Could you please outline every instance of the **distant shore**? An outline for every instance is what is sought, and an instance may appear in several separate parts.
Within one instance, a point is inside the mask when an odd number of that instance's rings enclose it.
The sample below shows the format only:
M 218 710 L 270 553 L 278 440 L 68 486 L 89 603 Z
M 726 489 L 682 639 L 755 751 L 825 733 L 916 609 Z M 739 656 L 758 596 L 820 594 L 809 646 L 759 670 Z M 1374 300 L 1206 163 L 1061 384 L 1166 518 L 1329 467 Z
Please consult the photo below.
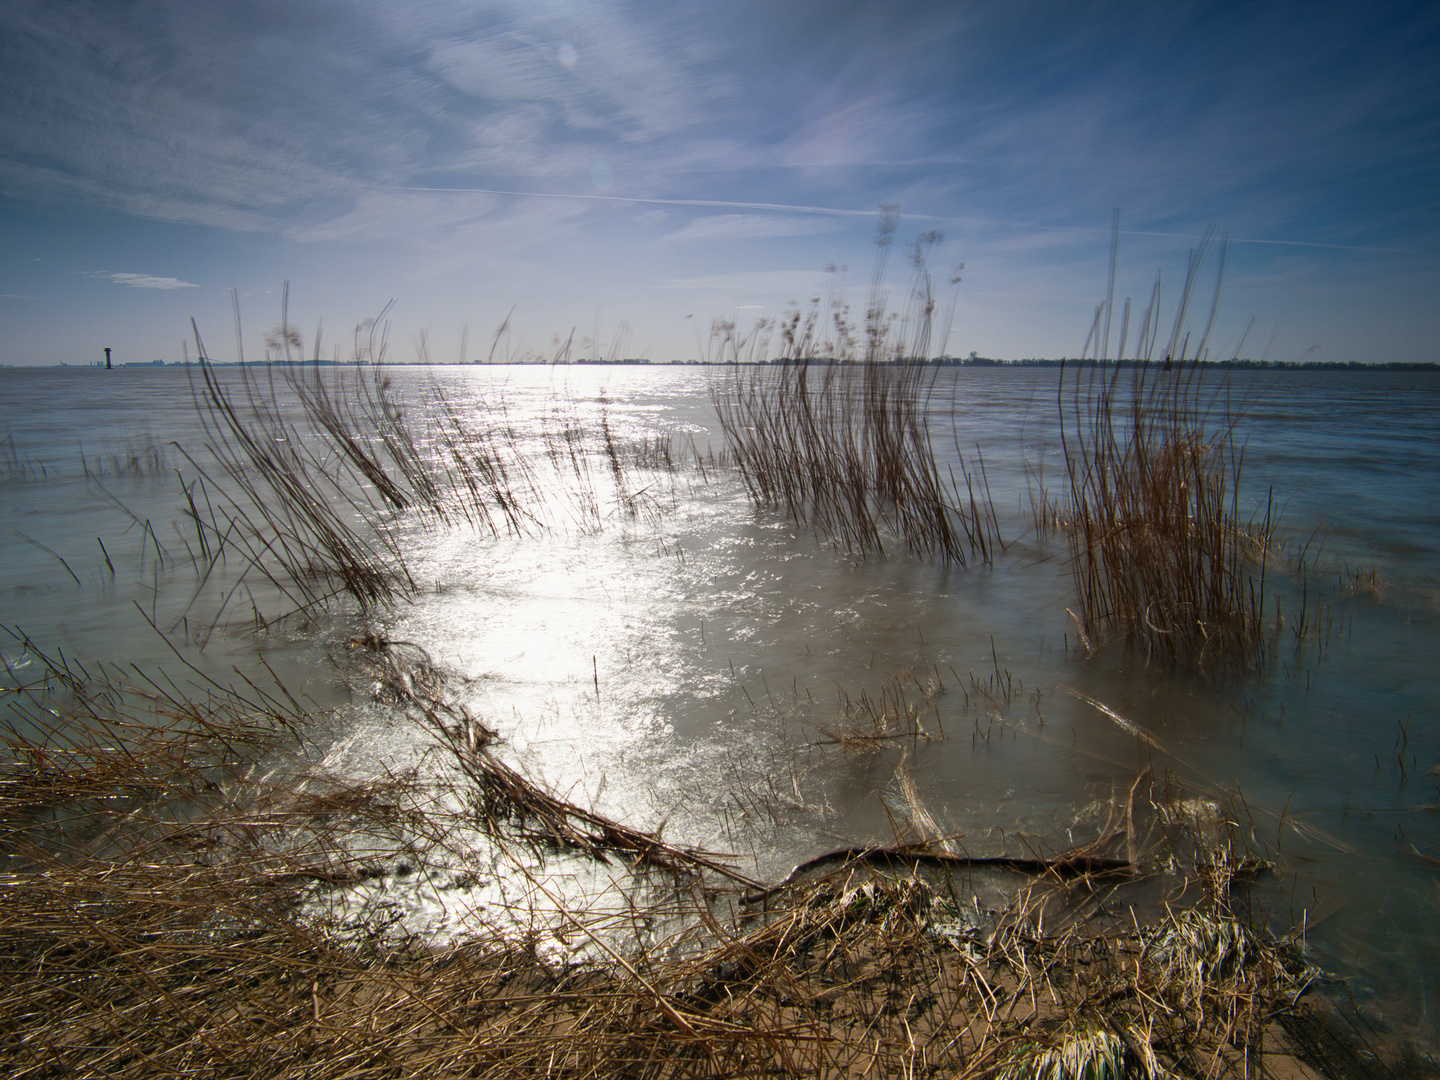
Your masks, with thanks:
M 644 358 L 580 359 L 565 361 L 536 360 L 511 363 L 388 361 L 376 365 L 368 361 L 338 361 L 325 359 L 241 361 L 156 361 L 114 363 L 114 370 L 195 367 L 349 367 L 366 366 L 403 367 L 447 367 L 625 366 L 632 367 L 690 366 L 723 367 L 778 366 L 803 362 L 784 358 L 757 361 L 653 360 Z M 1222 370 L 1305 371 L 1383 371 L 1440 372 L 1440 362 L 1276 361 L 1235 358 L 1211 361 L 1185 361 L 1183 367 Z M 1099 361 L 1093 358 L 1029 358 L 1008 360 L 982 357 L 955 358 L 946 356 L 917 361 L 907 359 L 882 361 L 886 364 L 918 363 L 938 367 L 1023 368 L 1072 366 L 1079 367 L 1164 367 L 1164 361 L 1116 360 Z M 63 363 L 48 365 L 0 365 L 0 369 L 106 369 L 104 363 L 71 364 Z M 854 362 L 812 357 L 802 363 L 819 366 L 848 365 Z

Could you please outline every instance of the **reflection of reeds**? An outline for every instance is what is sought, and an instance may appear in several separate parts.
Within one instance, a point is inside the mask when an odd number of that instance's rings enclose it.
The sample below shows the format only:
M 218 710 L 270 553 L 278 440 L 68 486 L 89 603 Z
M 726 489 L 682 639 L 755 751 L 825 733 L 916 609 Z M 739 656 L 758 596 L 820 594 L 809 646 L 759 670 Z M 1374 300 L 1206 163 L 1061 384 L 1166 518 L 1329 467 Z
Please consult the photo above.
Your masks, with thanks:
M 1160 360 L 1154 358 L 1160 299 L 1158 283 L 1141 323 L 1137 359 L 1108 361 L 1109 301 L 1096 320 L 1091 339 L 1096 360 L 1062 369 L 1059 401 L 1067 471 L 1067 504 L 1063 510 L 1078 597 L 1077 625 L 1086 644 L 1096 649 L 1113 640 L 1123 640 L 1157 661 L 1202 669 L 1257 666 L 1263 654 L 1264 560 L 1275 527 L 1269 508 L 1258 522 L 1242 518 L 1239 500 L 1244 448 L 1235 431 L 1238 419 L 1223 394 L 1207 392 L 1200 371 L 1209 328 L 1192 350 L 1185 329 L 1188 304 L 1209 239 L 1192 257 L 1170 339 Z M 1128 301 L 1119 335 L 1123 355 L 1129 320 Z

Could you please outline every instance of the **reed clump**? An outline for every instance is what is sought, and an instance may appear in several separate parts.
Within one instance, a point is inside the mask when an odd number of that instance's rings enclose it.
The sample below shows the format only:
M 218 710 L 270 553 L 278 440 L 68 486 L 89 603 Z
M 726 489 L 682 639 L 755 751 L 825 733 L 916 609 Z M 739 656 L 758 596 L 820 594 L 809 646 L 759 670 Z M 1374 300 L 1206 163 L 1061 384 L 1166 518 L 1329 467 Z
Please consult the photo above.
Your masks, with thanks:
M 936 700 L 946 691 L 937 669 L 919 674 L 908 668 L 901 671 L 881 686 L 878 696 L 861 687 L 854 695 L 839 689 L 839 714 L 834 721 L 814 723 L 815 730 L 824 737 L 810 744 L 816 746 L 832 745 L 863 753 L 875 753 L 890 746 L 908 742 L 913 745 L 945 738 L 944 725 Z M 933 727 L 926 727 L 927 713 L 932 719 Z
M 310 611 L 344 599 L 363 612 L 414 596 L 418 587 L 406 556 L 407 534 L 416 529 L 467 529 L 490 539 L 534 537 L 572 522 L 584 531 L 598 531 L 614 516 L 658 522 L 669 512 L 678 463 L 670 437 L 650 435 L 639 441 L 620 437 L 603 409 L 597 422 L 575 416 L 573 407 L 558 403 L 537 430 L 519 428 L 502 401 L 464 400 L 433 381 L 416 401 L 403 402 L 383 365 L 240 367 L 226 372 L 204 362 L 194 385 L 195 404 L 207 438 L 197 453 L 178 448 L 194 477 L 184 486 L 186 543 L 200 569 L 199 591 L 223 581 L 219 612 L 240 595 L 261 607 L 254 594 L 262 585 L 291 612 Z
M 265 384 L 250 368 L 240 367 L 233 381 L 223 378 L 212 365 L 203 362 L 195 391 L 197 412 L 206 430 L 205 456 L 185 455 L 202 486 L 201 499 L 191 495 L 187 504 L 205 567 L 202 583 L 231 558 L 245 567 L 237 576 L 242 587 L 251 576 L 269 584 L 297 610 L 309 610 L 338 596 L 349 596 L 364 609 L 409 595 L 415 587 L 394 530 L 385 528 L 385 511 L 399 512 L 411 505 L 408 493 L 394 477 L 413 463 L 413 439 L 383 437 L 392 419 L 382 385 L 361 399 L 374 407 L 369 426 L 346 432 L 335 444 L 310 438 L 276 392 L 273 370 L 267 368 Z M 305 398 L 318 413 L 321 429 L 332 416 L 325 410 L 331 401 L 322 388 Z M 372 449 L 369 434 L 379 434 L 380 449 Z
M 1108 358 L 1112 294 L 1097 314 L 1085 352 L 1088 358 L 1062 367 L 1058 400 L 1067 473 L 1062 525 L 1068 539 L 1078 607 L 1072 611 L 1082 643 L 1090 653 L 1119 640 L 1157 663 L 1203 670 L 1250 669 L 1262 665 L 1267 648 L 1265 562 L 1277 526 L 1268 497 L 1261 512 L 1247 516 L 1240 505 L 1245 445 L 1237 432 L 1240 419 L 1223 387 L 1211 390 L 1200 372 L 1223 278 L 1223 244 L 1209 321 L 1193 345 L 1186 329 L 1187 312 L 1211 236 L 1192 255 L 1170 338 L 1157 354 L 1160 290 L 1159 279 L 1141 319 L 1135 356 L 1124 359 L 1130 312 L 1128 300 L 1120 324 L 1119 360 Z
M 47 479 L 51 472 L 44 464 L 27 453 L 20 453 L 12 433 L 8 433 L 0 442 L 0 478 L 13 482 L 27 482 Z
M 171 449 L 148 434 L 128 438 L 122 445 L 100 451 L 93 455 L 87 455 L 82 444 L 79 449 L 82 469 L 87 478 L 94 479 L 117 477 L 140 479 L 162 477 L 172 470 Z
M 779 357 L 767 357 L 774 325 L 763 321 L 746 334 L 727 321 L 713 327 L 711 361 L 730 365 L 712 385 L 712 395 L 728 451 L 756 505 L 785 508 L 793 517 L 855 553 L 882 552 L 893 537 L 912 553 L 964 565 L 971 559 L 990 562 L 1000 546 L 999 529 L 980 459 L 973 474 L 960 457 L 961 477 L 939 467 L 930 427 L 937 367 L 927 361 L 935 299 L 925 251 L 941 237 L 933 232 L 917 240 L 911 252 L 914 271 L 910 300 L 903 317 L 889 312 L 883 286 L 885 262 L 896 225 L 893 215 L 882 220 L 878 238 L 879 252 L 862 325 L 853 324 L 844 300 L 814 301 L 808 313 L 792 312 L 780 326 Z

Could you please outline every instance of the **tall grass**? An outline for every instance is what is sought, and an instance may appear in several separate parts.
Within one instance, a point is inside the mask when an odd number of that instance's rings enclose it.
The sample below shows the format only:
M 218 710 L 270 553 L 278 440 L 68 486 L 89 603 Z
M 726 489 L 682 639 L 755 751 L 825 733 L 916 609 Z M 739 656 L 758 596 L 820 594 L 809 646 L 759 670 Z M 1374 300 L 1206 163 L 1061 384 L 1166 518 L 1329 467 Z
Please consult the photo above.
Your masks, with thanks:
M 763 322 L 742 335 L 730 321 L 715 324 L 710 359 L 730 365 L 712 386 L 712 396 L 728 449 L 756 505 L 783 507 L 794 517 L 856 553 L 883 552 L 894 537 L 910 552 L 964 565 L 970 558 L 991 561 L 1001 541 L 981 462 L 973 475 L 962 462 L 960 478 L 938 464 L 930 426 L 937 368 L 928 361 L 935 297 L 925 251 L 940 235 L 922 236 L 912 247 L 913 282 L 905 314 L 890 313 L 883 287 L 885 262 L 896 225 L 892 216 L 881 223 L 878 256 L 862 325 L 853 325 L 843 301 L 813 302 L 808 315 L 796 310 L 780 326 L 779 357 L 767 363 L 772 326 Z
M 604 412 L 595 426 L 559 403 L 540 431 L 518 429 L 501 400 L 459 400 L 434 381 L 409 402 L 400 399 L 383 365 L 248 367 L 223 370 L 202 363 L 192 389 L 206 438 L 200 453 L 181 452 L 196 477 L 185 489 L 186 515 L 205 584 L 213 578 L 233 581 L 227 600 L 254 584 L 268 585 L 294 610 L 308 610 L 344 597 L 364 611 L 413 596 L 417 586 L 407 562 L 404 537 L 407 528 L 465 528 L 492 539 L 529 537 L 555 529 L 568 518 L 584 530 L 598 530 L 608 515 L 597 480 L 625 518 L 663 513 L 662 489 L 650 481 L 632 490 L 631 472 L 672 475 L 677 464 L 668 438 L 659 435 L 635 446 L 615 434 Z M 242 568 L 228 577 L 220 571 L 233 559 Z
M 1091 651 L 1120 640 L 1155 662 L 1211 671 L 1259 667 L 1265 657 L 1265 557 L 1276 527 L 1269 498 L 1260 512 L 1247 516 L 1241 504 L 1244 443 L 1237 430 L 1242 415 L 1233 407 L 1226 386 L 1208 386 L 1201 370 L 1218 305 L 1226 251 L 1221 243 L 1213 298 L 1205 328 L 1193 341 L 1186 322 L 1202 266 L 1214 238 L 1212 232 L 1192 254 L 1168 341 L 1157 351 L 1161 296 L 1159 278 L 1141 318 L 1135 354 L 1125 357 L 1130 318 L 1128 300 L 1119 324 L 1119 347 L 1114 359 L 1108 355 L 1114 294 L 1114 252 L 1109 295 L 1097 313 L 1081 362 L 1062 366 L 1058 402 L 1066 467 L 1066 504 L 1063 509 L 1078 603 L 1074 616 L 1084 645 Z

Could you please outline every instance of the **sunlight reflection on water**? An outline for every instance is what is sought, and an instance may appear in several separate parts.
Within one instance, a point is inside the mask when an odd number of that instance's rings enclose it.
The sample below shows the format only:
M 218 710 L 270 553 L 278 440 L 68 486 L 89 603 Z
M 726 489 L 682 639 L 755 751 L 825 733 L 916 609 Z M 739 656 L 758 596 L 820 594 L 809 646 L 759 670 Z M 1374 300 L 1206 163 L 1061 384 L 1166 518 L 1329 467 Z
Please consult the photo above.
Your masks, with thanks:
M 661 827 L 672 842 L 738 853 L 748 874 L 771 881 L 820 850 L 892 842 L 909 826 L 896 772 L 901 756 L 937 823 L 971 854 L 1023 854 L 1093 836 L 1095 806 L 1125 792 L 1138 769 L 1172 770 L 1194 784 L 1244 794 L 1252 840 L 1284 868 L 1262 897 L 1280 919 L 1308 911 L 1320 957 L 1401 1001 L 1440 991 L 1440 894 L 1422 854 L 1440 855 L 1436 781 L 1440 687 L 1436 670 L 1440 452 L 1429 426 L 1440 391 L 1434 381 L 1381 388 L 1295 373 L 1260 384 L 1250 413 L 1247 506 L 1263 505 L 1267 486 L 1290 504 L 1283 524 L 1297 549 L 1319 527 L 1330 584 L 1359 567 L 1375 570 L 1374 588 L 1332 589 L 1324 635 L 1284 644 L 1267 674 L 1228 686 L 1159 672 L 1122 655 L 1077 663 L 1064 542 L 1030 534 L 1026 465 L 1056 486 L 1064 468 L 1054 429 L 1053 371 L 948 372 L 936 388 L 936 433 L 982 449 L 1008 547 L 993 566 L 944 567 L 898 553 L 860 558 L 836 549 L 779 510 L 754 511 L 732 472 L 694 467 L 694 450 L 721 449 L 701 369 L 573 368 L 394 372 L 410 407 L 423 407 L 425 379 L 436 378 L 475 417 L 501 415 L 535 466 L 539 496 L 527 535 L 494 538 L 466 528 L 407 527 L 402 539 L 420 594 L 359 626 L 348 616 L 282 624 L 257 638 L 241 619 L 212 628 L 180 568 L 187 535 L 170 525 L 180 498 L 173 476 L 88 480 L 0 481 L 12 524 L 56 553 L 11 538 L 0 576 L 8 622 L 79 655 L 171 664 L 168 648 L 137 619 L 137 603 L 205 670 L 220 675 L 261 655 L 319 704 L 341 708 L 327 768 L 367 775 L 424 761 L 432 738 L 346 689 L 324 657 L 360 628 L 420 647 L 452 678 L 456 696 L 501 737 L 506 758 L 549 789 L 640 829 Z M 183 375 L 157 371 L 128 403 L 114 401 L 86 438 L 123 444 L 147 417 L 158 440 L 200 441 Z M 88 384 L 36 374 L 57 416 L 27 404 L 14 372 L 0 375 L 19 453 L 64 458 L 60 401 Z M 846 747 L 835 736 L 865 729 L 860 696 L 912 710 L 906 736 Z M 629 453 L 657 434 L 669 437 L 677 467 L 637 457 L 617 476 L 606 463 L 603 430 Z M 1084 699 L 1097 700 L 1152 736 L 1146 745 Z M 160 566 L 140 524 L 149 520 L 170 559 Z M 113 576 L 100 559 L 99 535 L 119 567 Z M 1276 571 L 1292 612 L 1297 590 Z M 566 429 L 584 454 L 568 456 Z

